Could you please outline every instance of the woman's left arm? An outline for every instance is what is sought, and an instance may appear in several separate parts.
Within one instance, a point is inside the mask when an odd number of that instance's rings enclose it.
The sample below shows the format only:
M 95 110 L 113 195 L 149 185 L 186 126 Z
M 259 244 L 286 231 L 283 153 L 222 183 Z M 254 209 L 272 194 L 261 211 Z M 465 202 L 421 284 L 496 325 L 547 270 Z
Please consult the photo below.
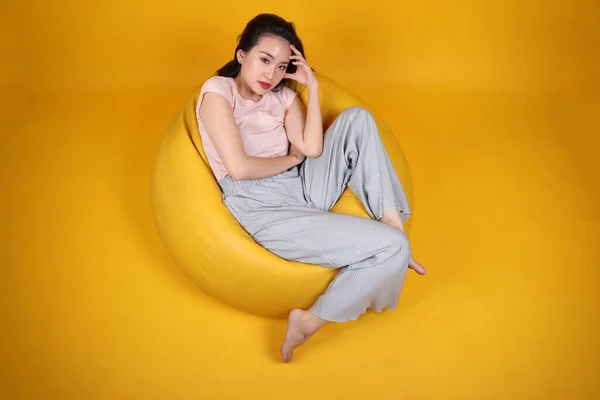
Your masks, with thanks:
M 304 85 L 308 91 L 308 101 L 306 110 L 298 95 L 293 101 L 286 113 L 284 120 L 284 125 L 289 141 L 296 149 L 309 158 L 313 158 L 317 157 L 321 154 L 323 146 L 323 125 L 319 97 L 319 92 L 318 83 L 313 73 L 311 68 L 298 50 L 290 44 L 293 54 L 290 58 L 293 64 L 297 66 L 297 71 L 293 74 L 286 74 L 285 78 L 295 80 Z
M 318 157 L 321 154 L 323 146 L 323 126 L 318 93 L 318 85 L 308 87 L 308 103 L 306 109 L 299 97 L 295 98 L 285 115 L 284 124 L 290 143 L 306 156 L 310 158 Z

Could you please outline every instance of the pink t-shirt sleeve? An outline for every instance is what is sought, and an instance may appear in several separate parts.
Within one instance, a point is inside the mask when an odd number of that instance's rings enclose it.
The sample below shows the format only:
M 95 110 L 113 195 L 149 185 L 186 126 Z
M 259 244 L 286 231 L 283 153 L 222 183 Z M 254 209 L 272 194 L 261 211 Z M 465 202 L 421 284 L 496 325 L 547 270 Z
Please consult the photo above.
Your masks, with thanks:
M 294 100 L 297 95 L 297 93 L 293 90 L 288 87 L 284 86 L 281 91 L 282 98 L 285 109 L 287 111 L 289 107 L 290 107 Z
M 203 100 L 205 94 L 210 92 L 219 94 L 227 100 L 233 108 L 233 94 L 231 86 L 227 83 L 226 79 L 218 76 L 213 76 L 205 81 L 201 89 L 199 96 L 198 103 L 198 108 Z

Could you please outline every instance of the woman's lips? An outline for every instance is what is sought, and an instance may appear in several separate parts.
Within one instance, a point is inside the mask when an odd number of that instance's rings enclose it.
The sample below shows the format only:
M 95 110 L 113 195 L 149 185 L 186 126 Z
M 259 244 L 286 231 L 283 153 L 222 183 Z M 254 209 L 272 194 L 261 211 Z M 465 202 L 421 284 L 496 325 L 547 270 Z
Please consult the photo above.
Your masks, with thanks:
M 269 89 L 271 86 L 271 84 L 265 82 L 259 81 L 260 86 L 264 89 Z

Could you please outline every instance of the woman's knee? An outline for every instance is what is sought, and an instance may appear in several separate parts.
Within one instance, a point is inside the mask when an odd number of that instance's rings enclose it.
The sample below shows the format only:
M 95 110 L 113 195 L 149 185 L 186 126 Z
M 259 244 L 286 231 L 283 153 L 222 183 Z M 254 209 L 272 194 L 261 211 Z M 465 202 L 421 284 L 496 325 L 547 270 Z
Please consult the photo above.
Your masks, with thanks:
M 405 233 L 397 229 L 395 229 L 393 234 L 390 235 L 391 245 L 393 252 L 393 256 L 395 260 L 394 264 L 397 269 L 403 269 L 407 267 L 409 260 L 411 252 L 411 245 L 407 236 Z
M 366 108 L 362 106 L 352 106 L 345 108 L 341 113 L 342 116 L 358 117 L 362 117 L 368 119 L 374 119 L 374 118 L 370 111 Z
M 340 116 L 345 122 L 353 126 L 352 132 L 357 135 L 363 137 L 376 137 L 378 133 L 376 121 L 369 110 L 361 106 L 352 106 L 343 110 Z

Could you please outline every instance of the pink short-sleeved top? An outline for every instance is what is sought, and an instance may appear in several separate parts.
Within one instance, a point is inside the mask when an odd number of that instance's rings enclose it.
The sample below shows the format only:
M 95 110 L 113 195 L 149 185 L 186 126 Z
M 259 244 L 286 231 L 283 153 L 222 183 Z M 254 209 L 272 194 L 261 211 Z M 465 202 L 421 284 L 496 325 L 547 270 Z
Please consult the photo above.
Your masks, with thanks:
M 200 106 L 204 96 L 208 92 L 216 93 L 224 97 L 231 104 L 236 124 L 239 128 L 245 151 L 248 156 L 261 157 L 272 157 L 288 155 L 289 144 L 284 125 L 285 113 L 292 103 L 297 93 L 284 85 L 278 92 L 269 91 L 257 102 L 242 98 L 239 94 L 233 78 L 218 76 L 214 76 L 205 81 L 201 89 L 196 108 L 196 117 L 201 138 L 206 155 L 213 173 L 217 181 L 229 175 L 208 135 L 200 117 Z

